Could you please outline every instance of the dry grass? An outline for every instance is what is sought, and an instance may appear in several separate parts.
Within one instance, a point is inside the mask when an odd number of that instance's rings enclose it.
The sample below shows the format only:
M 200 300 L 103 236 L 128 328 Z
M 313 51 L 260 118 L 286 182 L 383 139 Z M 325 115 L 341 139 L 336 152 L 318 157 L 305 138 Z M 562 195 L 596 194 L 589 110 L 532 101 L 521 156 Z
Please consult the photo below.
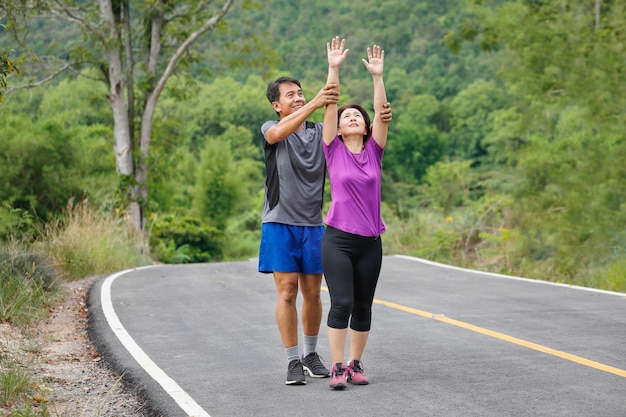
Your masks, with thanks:
M 47 225 L 35 245 L 37 250 L 47 255 L 57 269 L 61 271 L 66 280 L 72 280 L 94 275 L 108 273 L 151 263 L 146 239 L 139 233 L 131 229 L 125 219 L 113 216 L 90 206 L 86 200 L 76 206 L 70 200 L 64 218 Z

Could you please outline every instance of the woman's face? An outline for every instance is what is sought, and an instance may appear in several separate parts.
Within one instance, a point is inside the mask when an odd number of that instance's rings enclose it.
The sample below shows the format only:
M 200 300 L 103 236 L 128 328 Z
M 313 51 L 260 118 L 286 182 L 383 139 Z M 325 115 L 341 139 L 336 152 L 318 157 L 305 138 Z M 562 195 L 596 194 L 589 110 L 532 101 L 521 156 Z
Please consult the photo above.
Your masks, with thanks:
M 354 108 L 348 108 L 343 111 L 339 117 L 338 124 L 338 134 L 344 137 L 351 135 L 355 135 L 362 136 L 366 134 L 365 120 L 362 114 L 358 109 Z

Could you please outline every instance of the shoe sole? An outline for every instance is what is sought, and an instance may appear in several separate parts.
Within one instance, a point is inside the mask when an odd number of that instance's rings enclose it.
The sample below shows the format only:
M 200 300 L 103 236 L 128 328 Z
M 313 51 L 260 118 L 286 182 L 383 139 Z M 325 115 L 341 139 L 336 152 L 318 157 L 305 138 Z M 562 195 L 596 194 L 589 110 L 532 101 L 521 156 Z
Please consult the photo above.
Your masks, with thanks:
M 287 381 L 286 380 L 285 385 L 306 385 L 306 381 L 300 381 L 296 380 L 294 381 Z
M 330 377 L 330 372 L 327 374 L 315 374 L 307 367 L 303 365 L 304 373 L 313 378 L 326 378 Z
M 330 388 L 334 390 L 345 390 L 347 387 L 347 385 L 343 384 L 340 384 L 336 385 L 330 385 Z
M 357 382 L 351 381 L 347 381 L 354 385 L 367 385 L 370 383 L 367 381 Z
M 358 381 L 354 381 L 349 375 L 346 381 L 354 385 L 368 385 L 369 383 L 369 381 L 368 380 Z

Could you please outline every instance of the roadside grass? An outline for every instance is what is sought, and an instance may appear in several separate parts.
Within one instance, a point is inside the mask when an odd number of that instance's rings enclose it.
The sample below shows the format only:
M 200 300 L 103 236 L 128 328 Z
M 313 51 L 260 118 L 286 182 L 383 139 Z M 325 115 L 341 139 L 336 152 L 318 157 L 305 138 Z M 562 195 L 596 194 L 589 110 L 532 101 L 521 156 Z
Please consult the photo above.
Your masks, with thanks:
M 49 307 L 63 300 L 64 296 L 59 284 L 63 279 L 68 281 L 99 275 L 152 263 L 146 243 L 142 237 L 131 231 L 123 219 L 116 218 L 92 207 L 86 202 L 75 205 L 70 202 L 64 217 L 44 227 L 34 238 L 12 239 L 0 243 L 0 326 L 8 326 L 26 339 L 35 324 L 48 317 Z M 46 402 L 45 383 L 37 374 L 33 364 L 37 348 L 11 349 L 10 342 L 3 337 L 0 341 L 0 409 L 5 415 L 13 417 L 44 417 L 65 415 L 54 412 L 54 402 Z M 102 400 L 99 404 L 92 404 L 91 415 L 104 405 L 106 394 L 103 389 Z M 78 414 L 71 412 L 66 417 L 74 417 Z
M 32 385 L 32 380 L 29 374 L 18 365 L 20 364 L 13 363 L 7 358 L 3 358 L 0 364 L 0 369 L 3 370 L 0 374 L 0 386 L 2 389 L 0 392 L 0 401 L 5 405 L 14 403 L 23 393 L 30 392 Z
M 383 237 L 383 250 L 385 254 L 403 254 L 441 263 L 481 271 L 490 272 L 619 292 L 626 292 L 626 251 L 623 246 L 617 248 L 609 261 L 600 261 L 592 266 L 576 258 L 569 259 L 570 263 L 575 263 L 574 274 L 566 274 L 555 259 L 532 259 L 532 250 L 528 248 L 528 243 L 518 229 L 508 226 L 508 220 L 492 214 L 498 212 L 495 207 L 487 206 L 478 211 L 471 208 L 456 210 L 445 216 L 441 212 L 424 209 L 404 212 L 401 216 L 388 206 L 383 205 L 383 215 L 388 229 Z
M 64 217 L 45 226 L 33 246 L 38 251 L 45 254 L 62 274 L 63 278 L 70 281 L 96 275 L 110 273 L 129 268 L 153 263 L 149 255 L 149 249 L 147 241 L 138 233 L 130 229 L 125 220 L 93 208 L 86 202 L 75 205 L 70 200 Z
M 35 320 L 45 317 L 47 304 L 57 301 L 59 295 L 57 285 L 58 275 L 45 256 L 41 254 L 31 252 L 20 243 L 13 243 L 8 246 L 4 245 L 0 246 L 0 298 L 0 322 L 8 322 L 18 326 L 27 326 Z

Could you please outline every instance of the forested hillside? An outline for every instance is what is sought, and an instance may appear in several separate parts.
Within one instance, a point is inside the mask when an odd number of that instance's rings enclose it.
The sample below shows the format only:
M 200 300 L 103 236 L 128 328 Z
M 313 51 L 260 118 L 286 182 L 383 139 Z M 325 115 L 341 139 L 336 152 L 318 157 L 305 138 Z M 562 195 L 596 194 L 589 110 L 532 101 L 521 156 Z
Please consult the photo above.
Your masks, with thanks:
M 164 263 L 238 259 L 257 255 L 264 176 L 259 125 L 276 117 L 264 94 L 268 81 L 286 74 L 302 80 L 306 98 L 313 98 L 326 79 L 326 42 L 336 35 L 346 39 L 350 53 L 342 69 L 342 102 L 358 102 L 371 109 L 371 79 L 360 61 L 374 42 L 385 49 L 385 83 L 394 114 L 383 164 L 384 217 L 388 230 L 384 240 L 386 254 L 402 253 L 466 267 L 626 292 L 626 90 L 626 10 L 622 2 L 605 0 L 480 2 L 460 0 L 417 1 L 323 0 L 312 1 L 274 0 L 235 5 L 215 31 L 197 41 L 163 92 L 155 113 L 146 205 L 152 254 Z M 0 48 L 21 70 L 9 76 L 4 102 L 0 105 L 0 163 L 3 167 L 0 185 L 0 235 L 5 239 L 32 231 L 38 224 L 61 216 L 70 198 L 85 199 L 113 215 L 123 215 L 113 144 L 113 118 L 102 71 L 85 61 L 94 57 L 79 31 L 61 20 L 37 20 L 15 40 L 9 20 L 0 33 Z M 40 87 L 24 89 L 17 88 L 46 76 L 45 64 L 58 66 L 83 57 L 83 63 Z M 47 57 L 34 62 L 29 54 Z

